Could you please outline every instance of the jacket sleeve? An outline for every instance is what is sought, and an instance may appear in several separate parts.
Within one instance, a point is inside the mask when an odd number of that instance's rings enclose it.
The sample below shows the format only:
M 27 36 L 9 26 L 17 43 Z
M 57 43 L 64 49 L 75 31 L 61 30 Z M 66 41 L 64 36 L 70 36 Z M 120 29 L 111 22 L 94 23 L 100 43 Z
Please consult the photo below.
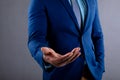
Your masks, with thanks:
M 93 40 L 93 44 L 94 44 L 95 56 L 96 56 L 96 60 L 98 64 L 99 69 L 101 69 L 100 73 L 101 72 L 101 74 L 106 70 L 104 69 L 104 39 L 103 39 L 103 32 L 102 32 L 102 28 L 101 29 L 100 20 L 99 20 L 99 14 L 98 14 L 98 5 L 96 4 L 96 11 L 95 11 L 95 17 L 94 17 L 93 28 L 92 28 L 92 40 Z M 96 0 L 97 1 L 97 0 Z M 96 3 L 97 3 L 97 2 Z
M 49 67 L 44 66 L 47 64 L 49 66 L 51 65 L 44 62 L 42 56 L 43 58 L 43 56 L 42 52 L 40 48 L 43 47 L 48 47 L 48 43 L 46 39 L 47 35 L 47 20 L 45 8 L 43 3 L 42 0 L 31 0 L 30 7 L 29 5 L 28 20 L 28 47 L 31 53 L 32 57 L 34 57 L 34 58 L 41 67 L 45 70 L 45 69 Z

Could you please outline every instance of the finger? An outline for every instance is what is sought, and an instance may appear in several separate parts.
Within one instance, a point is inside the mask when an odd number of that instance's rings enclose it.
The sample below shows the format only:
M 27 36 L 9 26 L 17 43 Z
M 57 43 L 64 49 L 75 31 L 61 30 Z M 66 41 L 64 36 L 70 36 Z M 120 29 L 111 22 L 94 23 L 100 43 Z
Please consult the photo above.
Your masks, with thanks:
M 69 58 L 67 62 L 69 63 L 70 62 L 80 54 L 79 49 L 80 51 L 80 48 L 76 48 L 72 50 L 73 55 Z
M 52 62 L 53 65 L 57 67 L 61 67 L 66 65 L 71 62 L 70 61 L 74 60 L 72 58 L 73 58 L 73 56 L 75 53 L 70 52 L 58 58 Z M 77 53 L 78 54 L 78 53 Z M 78 56 L 78 55 L 77 56 Z M 74 56 L 75 57 L 75 56 Z M 75 58 L 74 59 L 75 59 Z M 69 61 L 68 61 L 69 60 Z
M 77 59 L 80 55 L 79 53 L 76 57 L 68 61 L 67 59 L 66 61 L 59 63 L 55 64 L 56 67 L 62 67 L 72 62 Z
M 62 62 L 64 62 L 71 58 L 74 54 L 75 53 L 68 52 L 70 53 L 65 53 L 67 54 L 63 55 L 59 58 L 61 61 Z
M 80 54 L 80 48 L 74 48 L 72 51 L 74 55 L 70 58 L 70 60 L 74 58 L 79 54 Z
M 81 54 L 79 51 L 79 49 L 76 49 L 71 57 L 62 63 L 61 62 L 60 66 L 69 64 L 70 63 L 77 59 Z
M 79 53 L 80 52 L 80 48 L 75 48 L 73 52 L 75 54 Z
M 80 48 L 76 48 L 73 53 L 74 55 L 66 62 L 70 63 L 74 60 L 81 55 L 80 50 Z
M 49 48 L 50 52 L 55 53 L 57 53 L 51 48 Z
M 54 57 L 58 57 L 62 55 L 58 53 L 57 53 L 51 48 L 49 48 L 50 52 L 52 53 Z
M 49 48 L 45 47 L 41 47 L 41 51 L 45 54 L 46 54 L 50 52 Z
M 80 52 L 73 57 L 67 61 L 66 60 L 66 64 L 68 64 L 72 62 L 78 58 L 81 54 Z
M 79 52 L 80 48 L 74 48 L 72 51 L 64 55 L 58 59 L 56 61 L 57 64 L 60 64 L 68 62 L 72 60 Z
M 76 48 L 75 48 L 70 52 L 74 52 L 73 53 L 77 50 L 78 51 L 80 51 L 80 48 L 78 47 Z
M 61 57 L 57 57 L 55 61 L 53 62 L 56 63 L 58 65 L 67 61 L 73 54 L 74 53 L 70 53 L 70 52 L 64 55 L 59 56 Z
M 57 67 L 61 67 L 61 64 L 67 61 L 70 57 L 71 56 L 74 54 L 68 53 L 64 55 L 59 55 L 57 52 L 58 56 L 53 56 L 47 55 L 44 57 L 46 61 L 53 65 Z
M 46 54 L 50 54 L 50 51 L 48 47 L 42 47 L 41 50 L 43 53 L 43 54 L 48 55 Z

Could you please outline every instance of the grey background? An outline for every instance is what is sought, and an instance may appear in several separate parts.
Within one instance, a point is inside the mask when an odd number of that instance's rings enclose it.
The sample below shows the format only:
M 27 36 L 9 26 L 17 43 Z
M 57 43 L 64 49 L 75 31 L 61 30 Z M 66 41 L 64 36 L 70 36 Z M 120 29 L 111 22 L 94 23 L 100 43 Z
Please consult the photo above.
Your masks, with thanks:
M 42 80 L 42 71 L 41 69 L 31 56 L 27 48 L 27 12 L 28 8 L 29 0 L 0 0 L 0 80 Z M 119 21 L 120 15 L 120 4 L 119 6 L 120 0 L 99 0 L 99 6 L 100 18 L 103 29 L 105 41 L 105 56 L 106 54 L 105 61 L 106 71 L 103 77 L 103 80 L 119 80 L 120 78 L 119 73 L 120 75 L 120 68 L 119 70 L 120 65 L 120 61 L 119 63 L 120 57 L 119 51 L 120 49 L 120 31 L 119 33 L 120 27 L 120 19 Z

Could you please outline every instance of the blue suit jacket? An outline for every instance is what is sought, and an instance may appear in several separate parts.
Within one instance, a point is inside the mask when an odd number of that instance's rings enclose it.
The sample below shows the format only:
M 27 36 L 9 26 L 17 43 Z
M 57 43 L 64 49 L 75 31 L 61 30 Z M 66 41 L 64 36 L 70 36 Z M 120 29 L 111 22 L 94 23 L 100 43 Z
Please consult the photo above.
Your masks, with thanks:
M 85 24 L 80 31 L 76 18 L 70 5 L 68 1 L 69 0 L 31 0 L 31 4 L 30 5 L 28 19 L 29 17 L 29 29 L 28 27 L 29 35 L 28 46 L 31 53 L 34 58 L 43 69 L 44 79 L 45 80 L 54 80 L 54 79 L 50 78 L 54 76 L 53 75 L 50 74 L 54 74 L 54 75 L 55 80 L 60 80 L 58 78 L 58 76 L 64 76 L 64 74 L 63 73 L 66 71 L 68 71 L 67 69 L 72 66 L 72 68 L 74 68 L 69 72 L 73 73 L 68 76 L 77 75 L 77 70 L 78 72 L 80 67 L 79 62 L 77 66 L 78 59 L 74 62 L 72 63 L 74 64 L 67 66 L 64 71 L 64 72 L 63 72 L 59 72 L 63 69 L 58 69 L 59 74 L 55 72 L 54 73 L 54 69 L 50 72 L 45 71 L 44 64 L 42 57 L 42 53 L 40 49 L 41 47 L 46 46 L 53 48 L 56 52 L 63 54 L 64 54 L 70 51 L 74 48 L 80 46 L 82 50 L 82 53 L 84 53 L 87 64 L 95 80 L 101 80 L 102 74 L 104 71 L 104 50 L 103 39 L 103 35 L 101 27 L 99 20 L 98 13 L 98 9 L 97 0 L 86 0 L 88 10 L 85 23 Z M 71 80 L 80 80 L 76 78 Z M 73 66 L 72 65 L 74 65 L 75 63 L 75 66 Z

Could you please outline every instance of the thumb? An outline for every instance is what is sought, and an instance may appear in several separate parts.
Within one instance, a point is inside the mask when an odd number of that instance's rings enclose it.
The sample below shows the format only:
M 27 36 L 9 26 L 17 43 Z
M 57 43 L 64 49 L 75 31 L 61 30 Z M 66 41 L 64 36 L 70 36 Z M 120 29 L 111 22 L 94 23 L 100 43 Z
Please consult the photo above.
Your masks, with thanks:
M 42 50 L 43 54 L 48 55 L 51 53 L 49 48 L 47 47 L 41 47 L 41 52 Z

